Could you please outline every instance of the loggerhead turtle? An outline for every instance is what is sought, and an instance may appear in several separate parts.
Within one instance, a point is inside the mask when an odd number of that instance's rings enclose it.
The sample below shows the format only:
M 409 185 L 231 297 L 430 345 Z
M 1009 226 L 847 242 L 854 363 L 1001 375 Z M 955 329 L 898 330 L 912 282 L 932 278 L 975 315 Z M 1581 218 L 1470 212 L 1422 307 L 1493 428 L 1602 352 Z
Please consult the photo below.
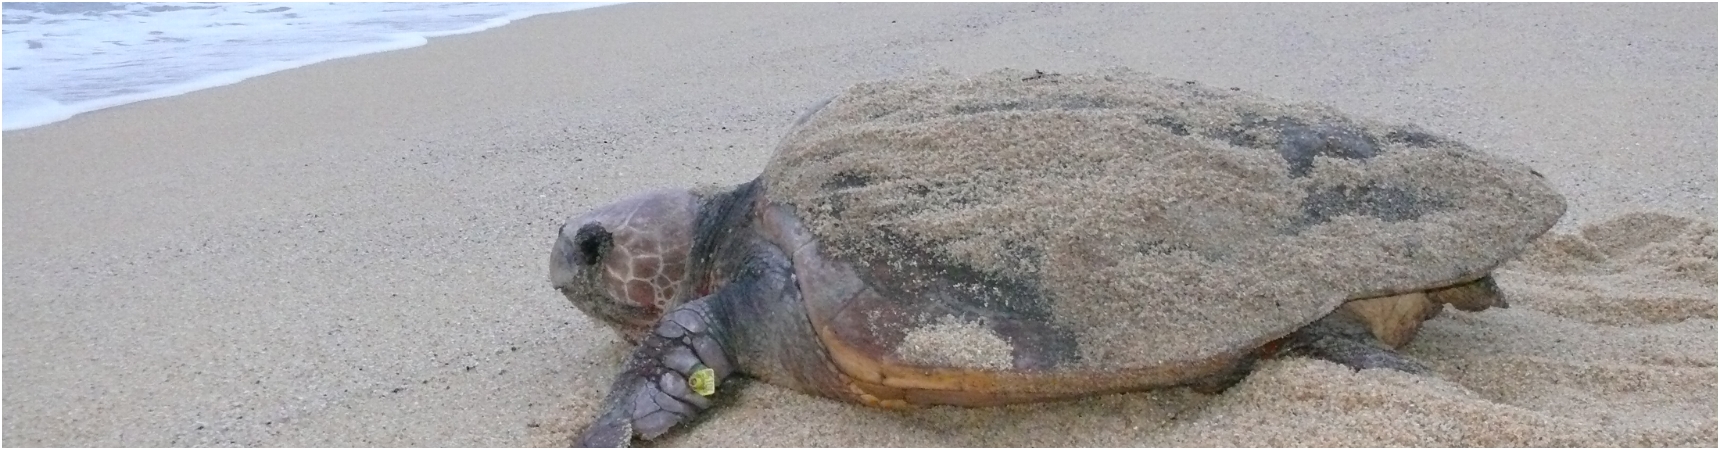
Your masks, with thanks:
M 1121 70 L 1090 74 L 1047 75 L 1005 70 L 968 78 L 941 74 L 857 85 L 799 119 L 759 178 L 729 189 L 659 190 L 599 208 L 563 224 L 550 256 L 550 280 L 575 306 L 637 345 L 578 445 L 619 446 L 657 437 L 712 405 L 708 397 L 724 379 L 741 374 L 808 393 L 875 406 L 1004 404 L 1175 386 L 1217 391 L 1237 381 L 1259 358 L 1304 356 L 1353 366 L 1430 373 L 1426 367 L 1394 351 L 1447 304 L 1469 312 L 1506 305 L 1488 273 L 1552 226 L 1564 212 L 1564 201 L 1534 171 L 1418 129 L 1349 117 L 1322 106 L 1294 104 Z

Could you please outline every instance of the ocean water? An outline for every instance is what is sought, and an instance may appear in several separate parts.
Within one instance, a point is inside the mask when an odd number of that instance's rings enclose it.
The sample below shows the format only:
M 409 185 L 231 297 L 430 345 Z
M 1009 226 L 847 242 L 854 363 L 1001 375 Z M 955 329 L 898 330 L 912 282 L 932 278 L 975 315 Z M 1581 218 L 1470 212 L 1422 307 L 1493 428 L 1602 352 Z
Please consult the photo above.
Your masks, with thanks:
M 481 31 L 534 15 L 603 6 L 611 3 L 7 3 L 0 4 L 4 17 L 0 24 L 0 68 L 0 129 L 13 130 L 60 121 L 84 112 L 239 82 L 252 77 L 337 58 L 408 48 L 426 44 L 426 38 Z

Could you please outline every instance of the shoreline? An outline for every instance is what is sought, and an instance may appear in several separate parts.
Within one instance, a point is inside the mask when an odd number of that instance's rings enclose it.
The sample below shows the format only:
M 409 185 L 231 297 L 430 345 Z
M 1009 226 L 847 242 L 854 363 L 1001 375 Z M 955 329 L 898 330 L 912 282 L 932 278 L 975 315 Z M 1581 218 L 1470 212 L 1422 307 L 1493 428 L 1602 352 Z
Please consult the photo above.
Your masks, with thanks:
M 829 401 L 750 381 L 696 428 L 671 435 L 665 445 L 854 446 L 1109 446 L 1710 445 L 1716 434 L 1714 280 L 1696 275 L 1714 272 L 1716 41 L 1715 5 L 1549 5 L 626 4 L 526 18 L 489 31 L 431 39 L 428 45 L 323 62 L 186 94 L 98 110 L 56 123 L 0 134 L 5 150 L 5 446 L 558 446 L 590 420 L 627 348 L 607 327 L 589 321 L 546 284 L 544 260 L 560 221 L 595 205 L 650 188 L 739 183 L 756 176 L 799 111 L 855 82 L 940 68 L 970 74 L 1005 67 L 1074 72 L 1120 66 L 1293 100 L 1325 102 L 1356 115 L 1416 124 L 1543 172 L 1571 205 L 1556 236 L 1500 277 L 1513 309 L 1435 318 L 1407 351 L 1443 375 L 1436 381 L 1374 371 L 1356 373 L 1302 360 L 1268 363 L 1231 391 L 1214 397 L 1178 389 L 1006 408 L 882 411 Z
M 29 118 L 6 125 L 0 132 L 21 130 L 64 121 L 79 115 L 127 104 L 182 95 L 187 93 L 239 83 L 255 77 L 272 74 L 333 60 L 408 49 L 426 45 L 429 39 L 481 32 L 505 26 L 519 20 L 541 15 L 567 13 L 613 5 L 621 3 L 570 6 L 571 9 L 515 13 L 487 20 L 483 23 L 460 29 L 436 32 L 398 33 L 387 42 L 370 44 L 337 50 L 288 61 L 280 61 L 242 69 L 212 74 L 176 84 L 138 93 L 82 101 L 71 104 L 56 103 L 52 107 L 21 114 Z

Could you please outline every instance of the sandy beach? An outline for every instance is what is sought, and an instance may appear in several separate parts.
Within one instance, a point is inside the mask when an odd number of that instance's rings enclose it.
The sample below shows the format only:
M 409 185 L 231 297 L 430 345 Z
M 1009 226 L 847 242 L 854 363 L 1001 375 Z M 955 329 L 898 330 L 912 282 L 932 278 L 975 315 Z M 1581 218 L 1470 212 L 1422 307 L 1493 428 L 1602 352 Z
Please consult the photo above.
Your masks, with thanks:
M 42 127 L 4 133 L 3 440 L 5 446 L 564 446 L 596 412 L 627 347 L 610 329 L 590 321 L 547 284 L 545 258 L 562 219 L 648 188 L 743 182 L 757 175 L 798 112 L 856 82 L 938 69 L 974 74 L 1000 68 L 1076 72 L 1119 66 L 1292 100 L 1324 102 L 1360 116 L 1410 123 L 1535 167 L 1566 197 L 1570 209 L 1554 231 L 1497 273 L 1512 309 L 1443 314 L 1404 351 L 1440 373 L 1433 378 L 1298 359 L 1271 361 L 1222 395 L 1176 389 L 1002 408 L 884 411 L 807 396 L 761 383 L 739 382 L 697 426 L 654 444 L 682 446 L 1708 446 L 1717 444 L 1716 243 L 1716 7 L 1712 4 L 1515 5 L 968 4 L 630 4 L 535 17 L 491 31 L 433 39 L 424 47 L 326 62 L 189 94 L 98 111 Z

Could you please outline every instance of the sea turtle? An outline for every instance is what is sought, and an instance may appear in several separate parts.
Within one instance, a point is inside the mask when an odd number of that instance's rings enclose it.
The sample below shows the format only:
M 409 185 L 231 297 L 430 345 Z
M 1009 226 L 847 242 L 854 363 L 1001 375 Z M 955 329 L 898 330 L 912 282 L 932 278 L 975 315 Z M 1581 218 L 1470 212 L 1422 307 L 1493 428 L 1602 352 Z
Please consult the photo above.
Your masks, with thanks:
M 1489 273 L 1555 224 L 1566 206 L 1537 172 L 1419 129 L 1353 118 L 1319 105 L 1286 104 L 1255 95 L 1119 69 L 1087 74 L 1049 74 L 1002 70 L 968 78 L 941 73 L 857 85 L 798 119 L 760 177 L 738 186 L 655 191 L 596 209 L 563 224 L 550 254 L 550 280 L 576 307 L 637 345 L 578 445 L 618 446 L 658 436 L 713 405 L 709 397 L 724 379 L 741 374 L 808 393 L 875 406 L 1006 404 L 1175 386 L 1217 391 L 1240 379 L 1257 359 L 1302 355 L 1352 366 L 1429 373 L 1428 368 L 1394 351 L 1448 303 L 1467 312 L 1506 306 Z

